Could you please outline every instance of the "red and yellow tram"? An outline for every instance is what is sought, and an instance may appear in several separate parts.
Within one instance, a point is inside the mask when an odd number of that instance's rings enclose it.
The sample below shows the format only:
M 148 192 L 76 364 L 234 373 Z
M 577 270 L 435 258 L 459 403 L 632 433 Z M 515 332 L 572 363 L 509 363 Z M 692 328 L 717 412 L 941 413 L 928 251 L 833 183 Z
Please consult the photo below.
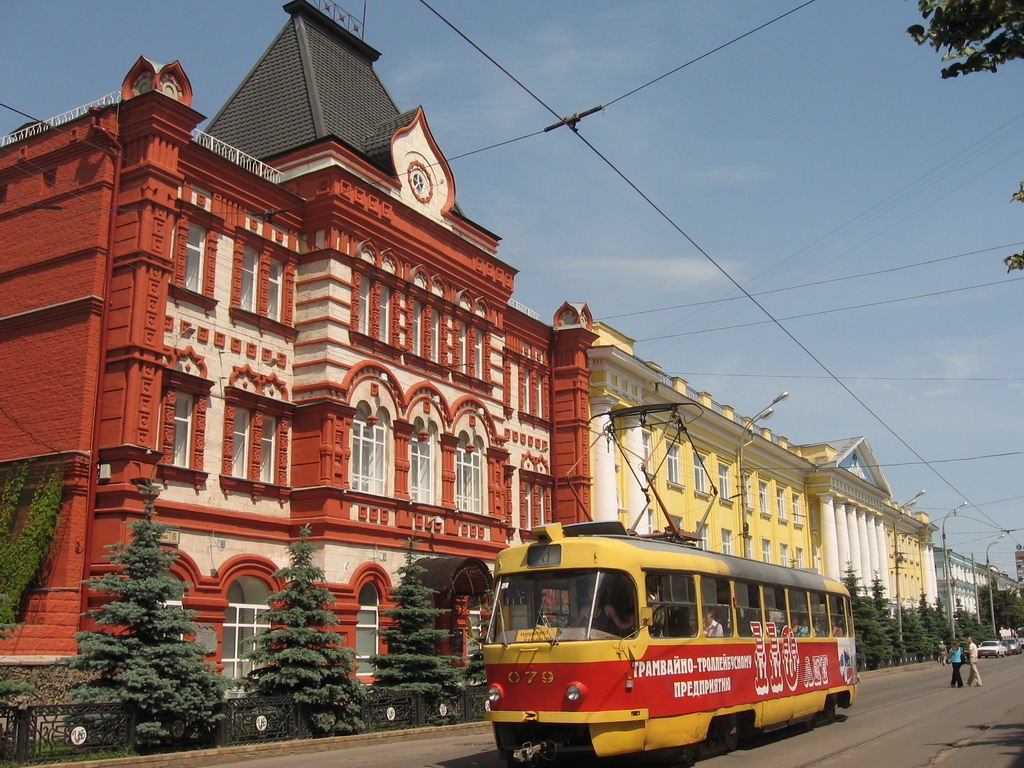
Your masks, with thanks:
M 814 573 L 703 551 L 684 544 L 627 534 L 622 524 L 611 522 L 535 528 L 537 542 L 503 551 L 497 561 L 493 612 L 483 650 L 488 682 L 488 720 L 493 724 L 497 746 L 511 766 L 568 751 L 588 751 L 600 756 L 668 750 L 693 758 L 701 748 L 732 749 L 741 735 L 793 725 L 832 721 L 837 707 L 849 707 L 856 698 L 857 676 L 848 591 L 842 584 Z

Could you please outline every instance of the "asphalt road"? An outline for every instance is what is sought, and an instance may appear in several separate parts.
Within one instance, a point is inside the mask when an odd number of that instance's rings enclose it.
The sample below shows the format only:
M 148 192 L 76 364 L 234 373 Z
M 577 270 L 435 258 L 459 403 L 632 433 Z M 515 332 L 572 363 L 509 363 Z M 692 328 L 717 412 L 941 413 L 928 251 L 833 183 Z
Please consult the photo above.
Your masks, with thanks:
M 754 760 L 760 768 L 860 767 L 915 768 L 934 765 L 940 768 L 1024 768 L 1024 655 L 998 659 L 982 659 L 980 666 L 985 687 L 949 689 L 949 668 L 933 664 L 867 673 L 862 679 L 859 698 L 853 709 L 841 710 L 836 722 L 809 732 L 793 730 L 747 740 L 733 753 L 706 758 L 698 762 L 698 768 L 745 768 Z M 238 768 L 336 768 L 356 766 L 387 768 L 505 768 L 495 752 L 489 729 L 464 733 L 386 741 L 327 752 L 287 755 L 217 764 Z M 607 768 L 632 768 L 654 763 L 640 757 L 610 761 L 586 761 L 573 764 Z

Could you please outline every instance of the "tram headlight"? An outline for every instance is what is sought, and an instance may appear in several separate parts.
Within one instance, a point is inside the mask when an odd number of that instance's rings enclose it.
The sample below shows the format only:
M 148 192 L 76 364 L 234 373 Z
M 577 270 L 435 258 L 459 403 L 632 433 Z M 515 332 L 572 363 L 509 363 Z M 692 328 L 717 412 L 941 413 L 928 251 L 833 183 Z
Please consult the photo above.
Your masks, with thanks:
M 501 687 L 495 683 L 487 687 L 486 696 L 488 701 L 495 703 L 501 700 L 503 696 L 503 691 Z
M 568 701 L 575 702 L 583 700 L 587 694 L 587 689 L 582 683 L 574 682 L 566 686 L 565 696 Z

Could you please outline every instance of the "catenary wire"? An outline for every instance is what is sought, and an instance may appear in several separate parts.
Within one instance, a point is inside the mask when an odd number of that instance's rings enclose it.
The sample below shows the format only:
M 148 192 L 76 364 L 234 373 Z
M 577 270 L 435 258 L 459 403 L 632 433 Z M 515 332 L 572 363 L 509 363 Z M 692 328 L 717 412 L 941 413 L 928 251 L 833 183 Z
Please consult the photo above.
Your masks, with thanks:
M 829 377 L 869 414 L 894 438 L 948 487 L 970 503 L 968 497 L 919 453 L 914 447 L 830 369 L 822 360 L 745 288 L 740 282 L 700 245 L 646 193 L 580 132 L 576 124 L 568 122 L 567 127 L 617 176 L 628 186 L 673 229 L 688 242 L 737 289 L 768 318 L 768 322 L 774 325 L 825 372 Z M 557 112 L 549 106 L 472 41 L 453 24 L 430 6 L 425 0 L 418 0 L 503 72 L 549 112 L 557 117 Z

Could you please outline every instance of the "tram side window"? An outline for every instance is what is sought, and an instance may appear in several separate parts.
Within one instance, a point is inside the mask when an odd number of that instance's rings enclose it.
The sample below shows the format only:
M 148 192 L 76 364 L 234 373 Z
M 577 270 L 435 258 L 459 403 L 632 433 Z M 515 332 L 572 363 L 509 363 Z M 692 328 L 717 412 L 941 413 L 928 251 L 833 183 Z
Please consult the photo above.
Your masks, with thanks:
M 814 630 L 814 635 L 818 637 L 826 637 L 830 635 L 827 609 L 824 595 L 816 592 L 810 592 L 810 601 L 812 625 Z
M 736 617 L 738 633 L 741 637 L 753 637 L 752 623 L 762 623 L 760 591 L 758 585 L 736 581 L 735 586 L 735 595 Z
M 775 624 L 777 631 L 781 634 L 782 627 L 788 625 L 785 593 L 785 589 L 781 587 L 771 586 L 765 586 L 763 589 L 764 593 L 765 613 L 767 621 Z
M 651 633 L 652 637 L 695 637 L 697 633 L 697 605 L 695 581 L 693 575 L 677 573 L 653 573 L 647 575 L 646 580 L 648 595 L 648 602 L 653 611 Z
M 788 594 L 789 598 L 789 610 L 792 623 L 791 625 L 794 635 L 798 637 L 805 637 L 809 635 L 810 617 L 808 602 L 808 596 L 806 592 L 791 589 Z
M 830 594 L 826 597 L 828 597 L 829 610 L 832 626 L 833 635 L 837 637 L 845 637 L 847 634 L 847 627 L 848 625 L 846 607 L 846 597 Z
M 729 581 L 724 579 L 718 579 L 707 576 L 701 576 L 700 582 L 702 606 L 703 628 L 702 635 L 707 636 L 718 636 L 731 637 L 733 633 L 732 601 Z M 715 622 L 721 627 L 721 633 L 715 626 Z

